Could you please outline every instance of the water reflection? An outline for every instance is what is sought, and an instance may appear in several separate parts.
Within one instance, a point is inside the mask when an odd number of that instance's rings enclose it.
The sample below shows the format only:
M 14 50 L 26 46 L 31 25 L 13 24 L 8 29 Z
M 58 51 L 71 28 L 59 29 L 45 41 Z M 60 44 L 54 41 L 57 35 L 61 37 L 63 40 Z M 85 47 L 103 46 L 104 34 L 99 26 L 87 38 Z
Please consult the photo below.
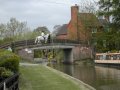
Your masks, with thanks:
M 101 90 L 120 90 L 120 70 L 114 68 L 110 68 L 106 67 L 95 66 L 96 75 L 96 79 L 95 84 L 96 82 L 96 87 L 97 87 Z
M 120 90 L 120 71 L 119 69 L 111 68 L 97 66 L 93 67 L 95 66 L 91 66 L 75 65 L 70 65 L 56 64 L 52 64 L 51 67 L 52 67 L 59 70 L 72 76 L 79 79 L 84 82 L 94 87 L 98 90 Z

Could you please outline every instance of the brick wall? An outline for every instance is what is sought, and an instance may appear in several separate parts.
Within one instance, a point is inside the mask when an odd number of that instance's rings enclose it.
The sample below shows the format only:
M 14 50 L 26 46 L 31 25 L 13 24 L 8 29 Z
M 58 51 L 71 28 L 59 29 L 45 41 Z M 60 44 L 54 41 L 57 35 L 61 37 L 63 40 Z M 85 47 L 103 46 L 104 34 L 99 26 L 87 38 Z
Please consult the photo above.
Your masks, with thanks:
M 93 58 L 93 53 L 92 48 L 88 46 L 84 46 L 80 45 L 81 46 L 76 46 L 73 50 L 73 55 L 74 53 L 73 57 L 74 55 L 74 60 L 80 60 L 89 58 Z
M 63 34 L 65 35 L 59 35 L 55 38 L 60 39 L 67 39 L 67 34 Z

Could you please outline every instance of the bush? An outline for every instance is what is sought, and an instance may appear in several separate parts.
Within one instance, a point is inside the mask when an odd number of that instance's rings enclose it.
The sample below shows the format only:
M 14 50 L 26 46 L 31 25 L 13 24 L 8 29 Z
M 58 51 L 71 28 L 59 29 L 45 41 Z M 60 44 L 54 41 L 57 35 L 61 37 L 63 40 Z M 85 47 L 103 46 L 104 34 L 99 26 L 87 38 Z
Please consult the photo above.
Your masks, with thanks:
M 2 78 L 6 78 L 12 76 L 14 73 L 13 72 L 9 70 L 4 68 L 5 67 L 0 67 L 0 77 Z
M 35 50 L 34 53 L 34 57 L 37 58 L 41 58 L 43 55 L 43 51 L 39 50 Z
M 119 51 L 115 50 L 111 50 L 111 53 L 117 53 Z
M 7 69 L 11 70 L 13 72 L 18 72 L 19 70 L 19 63 L 20 57 L 9 51 L 4 50 L 0 50 L 0 67 L 5 67 Z
M 2 71 L 3 73 L 5 69 L 4 67 L 0 67 L 0 76 L 2 75 Z

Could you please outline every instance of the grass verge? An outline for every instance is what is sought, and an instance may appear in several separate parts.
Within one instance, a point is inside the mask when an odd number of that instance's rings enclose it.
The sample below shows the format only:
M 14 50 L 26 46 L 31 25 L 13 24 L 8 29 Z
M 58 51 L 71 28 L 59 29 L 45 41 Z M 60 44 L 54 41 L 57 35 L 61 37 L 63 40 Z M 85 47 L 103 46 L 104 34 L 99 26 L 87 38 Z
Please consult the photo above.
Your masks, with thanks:
M 20 70 L 21 74 L 20 79 L 20 90 L 80 90 L 79 86 L 75 84 L 70 80 L 66 79 L 55 73 L 51 71 L 44 66 L 40 65 L 36 66 L 20 66 Z

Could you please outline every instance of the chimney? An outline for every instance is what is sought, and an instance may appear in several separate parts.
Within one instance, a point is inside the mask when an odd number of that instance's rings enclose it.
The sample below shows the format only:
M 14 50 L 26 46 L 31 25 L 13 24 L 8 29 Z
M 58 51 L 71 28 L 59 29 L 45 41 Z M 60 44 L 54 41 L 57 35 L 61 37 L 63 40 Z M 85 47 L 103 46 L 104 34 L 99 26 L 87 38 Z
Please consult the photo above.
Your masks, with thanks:
M 79 9 L 79 7 L 76 3 L 74 7 L 73 5 L 71 8 L 71 20 L 74 21 L 75 20 L 76 22 Z

